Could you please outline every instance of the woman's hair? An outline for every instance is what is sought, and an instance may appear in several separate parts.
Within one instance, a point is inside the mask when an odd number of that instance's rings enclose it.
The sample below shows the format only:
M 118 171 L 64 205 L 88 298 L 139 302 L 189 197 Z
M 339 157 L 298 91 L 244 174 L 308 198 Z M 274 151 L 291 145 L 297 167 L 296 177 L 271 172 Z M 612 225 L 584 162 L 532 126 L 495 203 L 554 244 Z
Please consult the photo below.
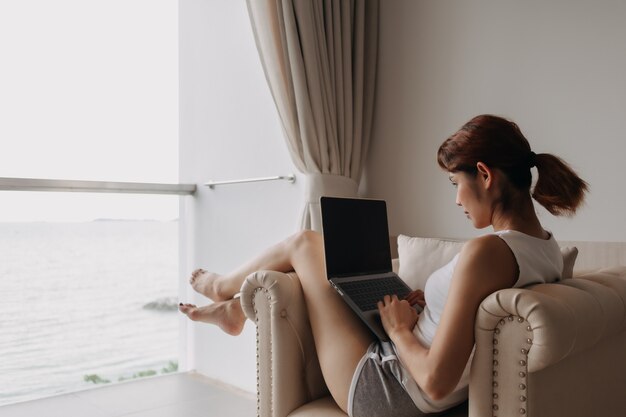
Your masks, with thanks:
M 521 191 L 530 192 L 532 178 L 530 168 L 537 166 L 538 178 L 531 196 L 554 215 L 573 215 L 584 199 L 588 186 L 563 160 L 549 153 L 536 154 L 532 152 L 529 143 L 515 123 L 500 117 L 491 115 L 479 115 L 467 122 L 460 130 L 443 142 L 438 151 L 438 163 L 444 169 L 450 172 L 460 171 L 476 175 L 477 171 L 476 164 L 482 162 L 491 168 L 496 168 L 503 172 L 514 187 Z M 504 188 L 502 202 L 505 210 L 509 208 L 513 196 Z

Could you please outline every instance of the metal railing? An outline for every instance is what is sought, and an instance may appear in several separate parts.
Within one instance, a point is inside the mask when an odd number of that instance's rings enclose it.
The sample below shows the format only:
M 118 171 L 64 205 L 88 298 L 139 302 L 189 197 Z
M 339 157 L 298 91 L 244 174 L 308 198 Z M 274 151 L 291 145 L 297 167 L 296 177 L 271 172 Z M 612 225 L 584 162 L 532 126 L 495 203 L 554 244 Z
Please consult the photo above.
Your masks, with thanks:
M 193 195 L 197 188 L 195 184 L 176 184 L 154 183 L 124 182 L 93 181 L 73 180 L 47 179 L 19 178 L 5 178 L 0 178 L 0 190 L 17 191 L 41 191 L 64 192 L 84 192 L 107 193 L 157 194 Z
M 252 178 L 236 180 L 214 181 L 209 181 L 203 185 L 210 187 L 208 188 L 213 188 L 218 185 L 236 184 L 245 183 L 268 181 L 285 180 L 291 183 L 295 182 L 295 174 L 291 174 L 287 175 L 267 177 Z
M 11 191 L 37 191 L 60 192 L 80 192 L 113 193 L 152 194 L 163 194 L 194 195 L 198 187 L 194 184 L 141 183 L 137 182 L 121 182 L 78 180 L 46 179 L 24 178 L 0 177 L 0 190 Z M 221 185 L 283 180 L 293 183 L 296 179 L 294 174 L 233 180 L 215 181 L 210 181 L 204 184 L 212 189 L 216 186 Z

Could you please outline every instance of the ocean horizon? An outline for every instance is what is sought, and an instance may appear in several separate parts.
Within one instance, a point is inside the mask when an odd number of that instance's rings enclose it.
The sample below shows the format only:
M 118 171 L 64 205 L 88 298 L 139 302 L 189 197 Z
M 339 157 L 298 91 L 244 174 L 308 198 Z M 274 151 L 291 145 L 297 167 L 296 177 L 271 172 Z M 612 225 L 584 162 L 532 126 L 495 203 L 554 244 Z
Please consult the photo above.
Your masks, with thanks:
M 0 292 L 5 300 L 0 306 L 0 405 L 4 405 L 83 389 L 138 377 L 175 371 L 178 363 L 179 317 L 176 309 L 178 294 L 178 218 L 168 221 L 112 219 L 97 219 L 86 222 L 0 222 Z

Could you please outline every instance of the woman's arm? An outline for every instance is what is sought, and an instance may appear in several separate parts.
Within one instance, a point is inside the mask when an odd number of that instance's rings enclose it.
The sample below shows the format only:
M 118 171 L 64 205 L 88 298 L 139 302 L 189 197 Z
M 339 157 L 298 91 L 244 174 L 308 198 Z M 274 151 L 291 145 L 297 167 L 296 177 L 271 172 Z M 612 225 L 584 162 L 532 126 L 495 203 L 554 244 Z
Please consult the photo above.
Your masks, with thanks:
M 464 246 L 454 271 L 445 307 L 431 347 L 426 348 L 418 342 L 412 332 L 418 317 L 407 301 L 401 301 L 394 297 L 385 297 L 384 303 L 378 303 L 382 321 L 388 334 L 395 345 L 401 359 L 417 383 L 427 395 L 436 400 L 444 397 L 451 393 L 458 383 L 474 346 L 474 324 L 477 311 L 482 300 L 490 294 L 500 289 L 512 287 L 517 278 L 517 263 L 507 244 L 495 235 L 488 235 L 467 242 Z

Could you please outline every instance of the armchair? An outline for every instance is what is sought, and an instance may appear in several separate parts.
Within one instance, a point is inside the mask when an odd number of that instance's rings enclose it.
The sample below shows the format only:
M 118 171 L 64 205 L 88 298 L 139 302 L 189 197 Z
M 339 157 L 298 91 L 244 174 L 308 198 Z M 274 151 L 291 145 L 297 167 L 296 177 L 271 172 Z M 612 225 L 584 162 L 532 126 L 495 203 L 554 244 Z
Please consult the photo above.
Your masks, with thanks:
M 501 290 L 487 297 L 480 306 L 475 325 L 476 347 L 470 374 L 469 402 L 442 414 L 451 417 L 470 416 L 579 417 L 597 415 L 605 417 L 618 417 L 626 415 L 626 267 L 596 268 L 592 272 L 576 273 L 574 278 L 554 284 L 540 284 L 522 289 Z M 249 276 L 242 287 L 241 300 L 245 315 L 257 325 L 257 397 L 258 415 L 262 417 L 304 417 L 309 416 L 346 417 L 329 395 L 320 371 L 300 284 L 294 272 L 286 274 L 273 271 L 259 271 Z M 626 245 L 585 243 L 591 255 L 605 248 L 612 258 L 622 262 L 626 253 Z M 598 257 L 606 262 L 607 255 Z M 594 266 L 587 260 L 586 267 Z

